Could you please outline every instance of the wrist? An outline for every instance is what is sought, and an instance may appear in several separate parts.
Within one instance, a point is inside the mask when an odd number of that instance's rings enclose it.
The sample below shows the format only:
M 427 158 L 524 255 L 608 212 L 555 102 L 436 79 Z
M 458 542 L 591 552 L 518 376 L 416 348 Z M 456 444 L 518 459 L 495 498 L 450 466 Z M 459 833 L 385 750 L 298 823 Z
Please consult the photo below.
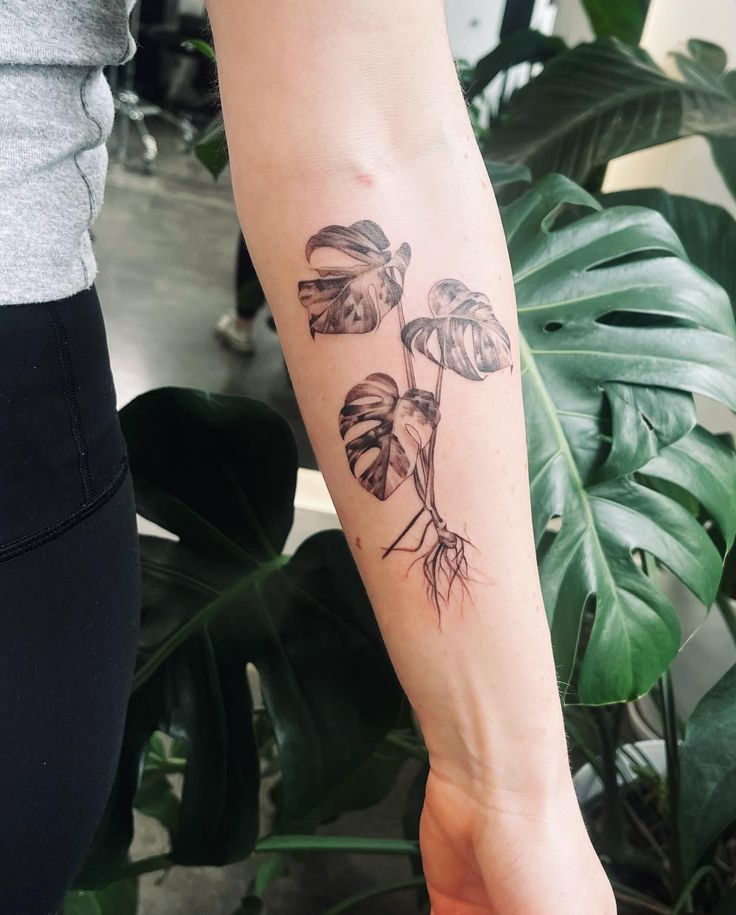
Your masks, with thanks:
M 545 735 L 537 740 L 531 735 L 510 741 L 503 736 L 489 734 L 485 740 L 475 740 L 473 744 L 458 741 L 449 749 L 444 741 L 427 740 L 431 771 L 446 783 L 451 783 L 466 794 L 478 798 L 508 798 L 509 812 L 524 812 L 528 806 L 543 803 L 555 803 L 558 799 L 568 798 L 573 791 L 571 774 L 565 742 Z
M 417 708 L 417 716 L 428 750 L 432 771 L 444 780 L 474 795 L 504 794 L 537 802 L 568 796 L 573 789 L 561 706 L 556 690 L 533 697 L 533 689 L 522 691 L 521 696 L 502 704 L 503 698 L 486 690 L 470 688 L 462 692 L 463 698 L 447 696 L 448 703 L 433 703 L 432 709 Z

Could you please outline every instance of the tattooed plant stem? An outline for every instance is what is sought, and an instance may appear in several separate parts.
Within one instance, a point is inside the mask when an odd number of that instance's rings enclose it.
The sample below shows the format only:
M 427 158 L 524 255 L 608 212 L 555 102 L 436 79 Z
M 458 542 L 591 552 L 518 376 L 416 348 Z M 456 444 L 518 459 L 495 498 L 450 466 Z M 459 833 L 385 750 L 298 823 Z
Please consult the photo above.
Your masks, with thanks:
M 428 502 L 427 504 L 439 536 L 442 529 L 446 530 L 446 525 L 437 508 L 434 486 L 434 480 L 435 472 L 434 465 L 435 447 L 437 432 L 437 428 L 435 428 L 426 449 L 427 453 L 426 459 L 428 467 L 426 494 Z M 441 364 L 438 370 L 435 392 L 435 399 L 438 405 L 440 405 L 444 368 Z
M 438 372 L 435 390 L 435 398 L 438 404 L 439 404 L 441 397 L 442 386 L 444 370 L 444 366 L 440 365 L 438 371 Z
M 419 452 L 417 464 L 413 474 L 416 490 L 423 503 L 426 503 L 427 486 L 422 478 L 422 473 L 426 480 L 429 475 L 428 459 L 424 449 Z M 416 378 L 414 368 L 412 352 L 406 347 L 402 346 L 406 372 L 408 389 L 416 389 Z M 385 551 L 382 558 L 386 558 L 408 533 L 424 511 L 425 505 L 423 507 L 395 541 Z M 402 333 L 406 324 L 402 299 L 398 299 L 397 310 L 400 333 Z
M 404 346 L 402 346 L 407 378 L 408 387 L 412 389 L 416 388 L 416 380 L 413 362 L 413 354 Z M 405 325 L 405 319 L 402 301 L 398 300 L 397 309 L 400 332 L 403 332 Z

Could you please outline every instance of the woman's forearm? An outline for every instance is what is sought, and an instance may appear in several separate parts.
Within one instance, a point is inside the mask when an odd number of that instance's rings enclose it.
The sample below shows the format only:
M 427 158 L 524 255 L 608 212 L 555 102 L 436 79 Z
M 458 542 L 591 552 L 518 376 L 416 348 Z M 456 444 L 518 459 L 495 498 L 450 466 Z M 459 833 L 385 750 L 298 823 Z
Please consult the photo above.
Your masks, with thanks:
M 245 235 L 274 316 L 305 423 L 398 673 L 423 727 L 433 768 L 457 780 L 504 791 L 516 804 L 567 785 L 569 776 L 553 660 L 537 574 L 531 525 L 514 295 L 505 242 L 493 194 L 469 124 L 448 49 L 441 3 L 396 4 L 391 0 L 309 3 L 209 0 L 238 211 Z

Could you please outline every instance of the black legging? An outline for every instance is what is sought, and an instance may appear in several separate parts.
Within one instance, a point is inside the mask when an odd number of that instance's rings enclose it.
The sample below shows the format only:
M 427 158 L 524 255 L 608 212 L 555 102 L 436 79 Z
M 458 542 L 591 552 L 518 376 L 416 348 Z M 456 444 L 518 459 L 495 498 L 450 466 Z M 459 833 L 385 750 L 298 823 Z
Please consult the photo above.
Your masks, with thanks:
M 59 302 L 0 307 L 0 912 L 4 915 L 45 915 L 56 912 L 91 839 L 109 793 L 117 759 L 134 660 L 140 604 L 140 578 L 133 495 L 117 415 L 103 322 L 94 289 Z
M 246 319 L 253 319 L 264 304 L 264 296 L 247 246 L 244 237 L 241 233 L 238 243 L 236 258 L 235 287 L 236 311 L 238 317 Z

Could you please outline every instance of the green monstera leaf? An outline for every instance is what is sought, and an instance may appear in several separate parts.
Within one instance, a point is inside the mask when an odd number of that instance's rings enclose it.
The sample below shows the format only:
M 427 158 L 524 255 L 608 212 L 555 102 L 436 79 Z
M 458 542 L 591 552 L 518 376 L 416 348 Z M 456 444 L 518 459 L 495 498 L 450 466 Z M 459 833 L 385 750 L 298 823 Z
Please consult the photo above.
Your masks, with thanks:
M 389 242 L 379 225 L 369 220 L 363 220 L 348 227 L 333 225 L 324 228 L 309 239 L 304 252 L 309 263 L 315 251 L 324 248 L 334 252 L 340 262 L 314 268 L 319 277 L 298 282 L 300 302 L 309 310 L 309 325 L 313 337 L 316 333 L 332 334 L 367 333 L 377 328 L 384 316 L 399 304 L 403 291 L 404 276 L 411 257 L 410 245 L 403 242 L 392 256 Z
M 117 778 L 101 828 L 79 880 L 81 886 L 97 885 L 120 867 L 131 839 L 133 802 L 160 819 L 161 807 L 145 794 L 141 780 L 152 767 L 151 736 L 159 731 L 177 737 L 184 763 L 181 800 L 173 816 L 162 818 L 171 834 L 171 862 L 180 864 L 219 865 L 247 857 L 259 836 L 260 749 L 251 688 L 256 673 L 280 762 L 279 811 L 283 823 L 306 815 L 371 754 L 397 719 L 402 695 L 389 662 L 366 595 L 342 533 L 326 531 L 306 540 L 291 558 L 281 554 L 291 526 L 297 465 L 294 440 L 284 419 L 263 404 L 247 399 L 173 388 L 156 390 L 134 400 L 121 413 L 136 489 L 138 512 L 178 538 L 142 536 L 144 598 L 140 653 Z
M 130 879 L 117 882 L 104 889 L 97 891 L 83 891 L 73 890 L 66 894 L 61 915 L 136 915 L 138 908 L 138 889 L 137 880 Z
M 687 262 L 676 235 L 659 214 L 632 206 L 602 210 L 594 199 L 562 176 L 549 176 L 503 211 L 517 294 L 532 499 L 543 592 L 552 631 L 558 671 L 571 699 L 592 705 L 624 700 L 645 694 L 679 650 L 679 630 L 674 608 L 645 568 L 642 554 L 650 555 L 672 571 L 706 606 L 715 598 L 723 558 L 702 524 L 666 491 L 669 483 L 691 491 L 720 530 L 726 548 L 733 542 L 735 510 L 724 492 L 736 476 L 733 451 L 694 424 L 691 391 L 736 408 L 736 332 L 728 299 L 723 290 Z M 594 211 L 560 227 L 554 217 L 566 203 Z
M 560 54 L 547 63 L 542 73 L 513 95 L 504 122 L 491 131 L 486 150 L 489 159 L 527 165 L 535 178 L 553 172 L 560 172 L 577 181 L 584 182 L 596 168 L 621 155 L 691 135 L 703 135 L 719 141 L 736 137 L 736 99 L 729 94 L 725 85 L 700 79 L 677 80 L 666 75 L 643 49 L 628 46 L 614 39 L 601 39 Z
M 688 55 L 677 52 L 672 55 L 684 79 L 701 84 L 709 89 L 726 93 L 736 105 L 736 70 L 726 71 L 727 55 L 723 48 L 712 43 L 692 38 L 687 45 Z M 708 136 L 713 159 L 732 196 L 736 201 L 736 134 Z
M 204 131 L 202 136 L 195 145 L 194 152 L 196 157 L 210 173 L 214 180 L 218 179 L 229 163 L 229 154 L 226 135 L 222 116 L 218 114 Z
M 694 871 L 701 856 L 736 819 L 736 755 L 734 751 L 734 735 L 736 731 L 736 666 L 733 666 L 715 685 L 699 703 L 688 720 L 680 758 L 679 832 L 683 864 L 687 874 Z M 734 910 L 724 908 L 723 913 Z
M 473 67 L 465 88 L 465 97 L 470 102 L 482 93 L 493 81 L 500 74 L 519 64 L 528 63 L 543 63 L 567 49 L 565 42 L 559 36 L 549 36 L 534 30 L 519 30 L 503 38 L 493 50 L 478 61 Z
M 736 260 L 733 255 L 736 250 L 736 221 L 730 213 L 722 207 L 710 204 L 698 199 L 679 195 L 672 195 L 659 188 L 640 188 L 598 195 L 598 199 L 607 207 L 620 204 L 643 206 L 660 212 L 676 232 L 691 262 L 702 270 L 723 287 L 736 308 Z
M 614 37 L 633 45 L 639 44 L 646 16 L 649 0 L 617 0 L 613 4 L 607 0 L 582 0 L 582 5 L 594 32 L 597 37 Z

